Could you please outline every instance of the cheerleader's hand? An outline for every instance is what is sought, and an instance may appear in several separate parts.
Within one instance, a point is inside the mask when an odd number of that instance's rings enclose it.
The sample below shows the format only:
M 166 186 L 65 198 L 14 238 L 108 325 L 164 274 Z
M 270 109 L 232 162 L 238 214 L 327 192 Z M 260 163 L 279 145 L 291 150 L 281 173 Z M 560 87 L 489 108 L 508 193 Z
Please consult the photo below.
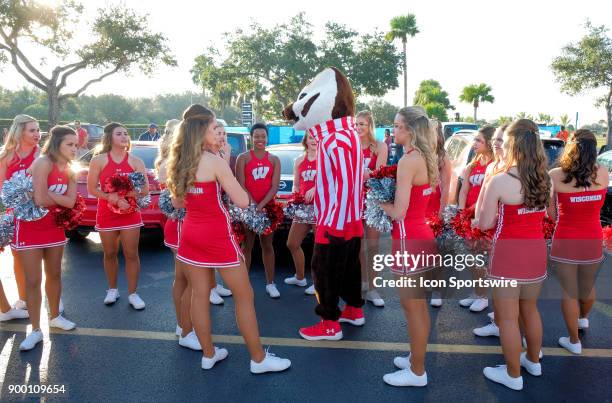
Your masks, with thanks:
M 107 201 L 113 205 L 117 205 L 120 199 L 117 193 L 108 193 L 108 196 Z
M 313 188 L 307 191 L 304 196 L 306 203 L 310 203 L 313 201 L 315 192 L 315 188 L 313 186 Z
M 263 209 L 265 206 L 265 204 L 261 204 L 261 203 L 257 205 L 256 210 L 256 211 L 260 212 L 264 210 Z
M 126 210 L 130 208 L 130 204 L 124 199 L 123 198 L 118 200 L 117 205 L 120 210 Z
M 479 225 L 478 219 L 475 218 L 471 220 L 471 227 L 474 228 L 478 228 L 478 223 Z

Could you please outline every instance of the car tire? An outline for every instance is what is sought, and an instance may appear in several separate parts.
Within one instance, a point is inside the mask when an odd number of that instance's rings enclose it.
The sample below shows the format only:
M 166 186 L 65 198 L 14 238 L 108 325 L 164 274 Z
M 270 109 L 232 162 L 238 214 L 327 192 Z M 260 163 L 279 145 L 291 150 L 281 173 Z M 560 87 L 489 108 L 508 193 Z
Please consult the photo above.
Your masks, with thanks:
M 80 229 L 76 229 L 74 230 L 66 231 L 66 237 L 71 240 L 83 240 L 89 235 L 91 231 L 87 230 Z

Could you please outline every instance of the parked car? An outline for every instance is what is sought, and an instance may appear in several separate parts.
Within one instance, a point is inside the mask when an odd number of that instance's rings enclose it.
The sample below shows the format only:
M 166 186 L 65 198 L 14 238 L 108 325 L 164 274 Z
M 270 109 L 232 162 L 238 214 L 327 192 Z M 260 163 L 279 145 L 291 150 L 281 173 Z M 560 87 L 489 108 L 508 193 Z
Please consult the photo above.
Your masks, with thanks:
M 442 122 L 442 130 L 445 141 L 454 134 L 459 131 L 466 130 L 478 130 L 479 126 L 473 123 L 459 122 Z
M 248 141 L 247 136 L 243 133 L 239 133 L 227 132 L 227 140 L 231 147 L 230 166 L 235 175 L 235 170 L 236 160 L 239 155 L 247 150 L 248 145 L 247 142 Z
M 612 225 L 612 151 L 607 151 L 597 156 L 597 162 L 602 165 L 607 167 L 611 180 L 608 188 L 604 205 L 600 213 L 600 218 L 602 225 Z
M 301 143 L 291 143 L 287 144 L 271 145 L 266 148 L 270 153 L 278 157 L 281 163 L 281 174 L 278 191 L 277 190 L 276 201 L 284 205 L 291 196 L 292 192 L 294 179 L 293 170 L 295 159 L 305 152 Z M 290 227 L 291 223 L 289 220 L 285 220 L 280 229 L 286 229 Z
M 460 130 L 445 141 L 445 149 L 451 163 L 451 179 L 449 191 L 449 204 L 456 204 L 458 201 L 458 197 L 461 186 L 461 175 L 469 162 L 473 157 L 473 141 L 477 134 L 477 130 Z M 544 146 L 545 151 L 547 155 L 549 168 L 553 167 L 557 164 L 557 160 L 564 148 L 565 144 L 561 139 L 540 136 Z
M 141 211 L 144 227 L 162 230 L 166 220 L 159 208 L 158 201 L 161 189 L 154 173 L 154 162 L 157 157 L 159 150 L 157 142 L 141 142 L 133 141 L 132 146 L 131 153 L 136 156 L 142 159 L 146 168 L 149 185 L 149 189 L 152 201 L 150 206 L 146 209 Z M 89 163 L 94 154 L 95 150 L 90 150 L 75 162 L 73 169 L 77 175 L 77 191 L 85 198 L 86 210 L 81 219 L 78 226 L 75 230 L 67 232 L 67 236 L 72 239 L 81 239 L 86 237 L 94 228 L 96 222 L 97 204 L 97 198 L 87 192 L 87 178 Z

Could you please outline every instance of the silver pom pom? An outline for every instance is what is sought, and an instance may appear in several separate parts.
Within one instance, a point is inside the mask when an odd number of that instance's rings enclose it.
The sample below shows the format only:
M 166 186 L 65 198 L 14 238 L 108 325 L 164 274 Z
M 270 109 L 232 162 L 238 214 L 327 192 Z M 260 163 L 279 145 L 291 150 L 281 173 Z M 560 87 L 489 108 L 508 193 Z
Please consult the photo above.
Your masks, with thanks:
M 146 195 L 146 196 L 138 198 L 137 199 L 137 205 L 139 209 L 143 210 L 149 208 L 149 207 L 151 204 L 151 197 L 150 195 Z
M 392 229 L 392 220 L 384 211 L 380 206 L 380 203 L 377 201 L 372 199 L 366 198 L 365 207 L 364 217 L 367 225 L 376 230 L 380 232 L 390 232 Z
M 3 183 L 1 196 L 2 202 L 6 207 L 14 209 L 13 213 L 19 220 L 26 221 L 35 221 L 41 219 L 48 213 L 48 209 L 35 205 L 32 195 L 34 190 L 33 187 L 32 177 L 28 175 L 25 172 L 21 171 L 16 173 L 8 180 Z
M 11 214 L 4 214 L 0 219 L 0 249 L 1 249 L 10 244 L 14 236 L 14 228 L 15 230 L 14 221 L 14 216 Z
M 290 220 L 294 220 L 299 223 L 305 223 L 309 224 L 316 223 L 316 216 L 315 211 L 314 204 L 308 204 L 300 203 L 298 204 L 290 203 L 283 209 L 285 217 Z
M 251 204 L 248 208 L 243 210 L 241 216 L 241 220 L 249 229 L 257 234 L 261 234 L 271 226 L 271 222 L 267 215 L 264 211 L 257 211 L 257 207 L 256 204 Z
M 127 175 L 134 187 L 135 192 L 139 194 L 147 181 L 146 175 L 141 172 L 132 172 Z M 151 199 L 150 194 L 142 197 L 137 197 L 136 202 L 139 209 L 147 209 L 151 203 Z
M 172 204 L 170 192 L 168 189 L 164 189 L 161 193 L 158 202 L 160 209 L 168 218 L 176 220 L 181 220 L 185 217 L 186 211 L 184 208 L 176 209 Z

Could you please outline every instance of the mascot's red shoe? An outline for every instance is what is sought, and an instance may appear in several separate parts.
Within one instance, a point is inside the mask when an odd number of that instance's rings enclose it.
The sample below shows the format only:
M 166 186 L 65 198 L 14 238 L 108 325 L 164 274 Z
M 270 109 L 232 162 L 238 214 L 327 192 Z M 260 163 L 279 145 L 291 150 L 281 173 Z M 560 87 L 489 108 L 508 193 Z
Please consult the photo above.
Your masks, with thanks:
M 339 322 L 330 320 L 321 320 L 321 322 L 309 327 L 301 328 L 299 331 L 300 334 L 304 339 L 313 341 L 318 340 L 342 340 L 343 334 Z
M 364 314 L 362 308 L 353 307 L 346 305 L 339 318 L 339 322 L 343 322 L 351 324 L 355 326 L 363 326 L 365 323 L 365 319 Z

